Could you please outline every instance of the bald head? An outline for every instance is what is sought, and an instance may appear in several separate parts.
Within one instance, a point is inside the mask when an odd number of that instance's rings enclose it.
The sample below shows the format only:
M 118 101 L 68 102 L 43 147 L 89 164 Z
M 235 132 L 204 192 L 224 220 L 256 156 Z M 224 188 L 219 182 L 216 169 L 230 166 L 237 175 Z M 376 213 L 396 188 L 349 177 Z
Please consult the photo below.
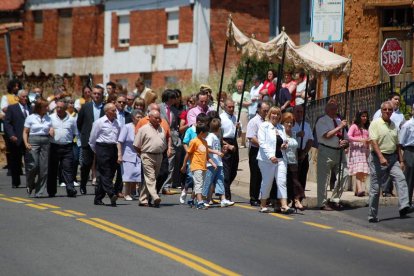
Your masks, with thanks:
M 160 112 L 156 110 L 151 110 L 148 115 L 149 119 L 149 121 L 152 125 L 154 128 L 158 128 L 160 125 L 161 121 Z
M 148 113 L 154 110 L 160 112 L 160 109 L 159 105 L 155 103 L 151 103 L 148 107 L 147 112 L 148 110 Z

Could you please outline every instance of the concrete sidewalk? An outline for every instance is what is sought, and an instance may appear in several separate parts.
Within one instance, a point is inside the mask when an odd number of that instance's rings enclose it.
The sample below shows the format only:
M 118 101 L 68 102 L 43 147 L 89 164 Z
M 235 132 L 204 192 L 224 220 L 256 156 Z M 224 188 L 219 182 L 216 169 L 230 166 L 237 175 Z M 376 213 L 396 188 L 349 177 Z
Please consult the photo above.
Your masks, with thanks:
M 248 201 L 250 197 L 249 192 L 250 173 L 248 159 L 248 148 L 243 148 L 239 150 L 240 158 L 239 165 L 239 169 L 236 178 L 233 182 L 231 187 L 232 193 L 245 199 Z M 362 197 L 356 197 L 353 191 L 345 191 L 341 198 L 341 204 L 347 207 L 354 208 L 364 207 L 368 206 L 368 196 Z M 306 198 L 303 203 L 309 208 L 313 208 L 317 207 L 317 183 L 308 179 L 305 192 Z M 380 197 L 380 205 L 384 206 L 391 205 L 395 206 L 398 205 L 398 197 Z M 332 192 L 328 191 L 328 199 L 330 196 Z M 310 169 L 312 171 L 312 165 Z

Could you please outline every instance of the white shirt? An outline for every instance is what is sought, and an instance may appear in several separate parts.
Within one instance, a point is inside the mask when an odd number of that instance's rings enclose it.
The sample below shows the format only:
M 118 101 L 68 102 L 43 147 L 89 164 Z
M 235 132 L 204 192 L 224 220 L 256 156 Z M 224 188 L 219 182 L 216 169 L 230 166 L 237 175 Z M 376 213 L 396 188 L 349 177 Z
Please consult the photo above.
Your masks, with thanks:
M 401 127 L 402 122 L 406 121 L 405 120 L 404 114 L 401 113 L 399 109 L 395 110 L 394 110 L 390 118 L 394 123 L 399 130 Z M 378 110 L 377 110 L 373 117 L 373 120 L 381 117 L 382 116 L 381 109 L 380 109 Z
M 247 126 L 247 130 L 246 137 L 249 139 L 251 139 L 255 137 L 257 138 L 258 132 L 260 126 L 264 121 L 264 120 L 259 114 L 255 114 L 257 115 L 251 119 L 248 123 Z M 251 143 L 250 142 L 250 147 L 257 147 Z
M 316 125 L 316 134 L 318 139 L 318 143 L 321 144 L 331 147 L 338 148 L 339 146 L 339 139 L 336 135 L 328 139 L 322 136 L 335 128 L 335 126 L 333 122 L 334 119 L 333 119 L 327 115 L 325 115 L 319 119 Z M 338 126 L 341 124 L 341 120 L 337 118 L 335 118 L 335 120 Z M 345 130 L 344 133 L 344 138 L 347 139 L 347 133 Z M 343 131 L 341 130 L 340 130 L 341 134 Z
M 51 126 L 51 121 L 50 117 L 46 114 L 42 117 L 41 118 L 39 114 L 30 114 L 25 120 L 24 127 L 28 128 L 30 129 L 29 134 L 29 136 L 48 136 L 49 134 L 49 130 Z
M 248 110 L 250 115 L 253 116 L 255 115 L 257 111 L 257 107 L 260 94 L 259 92 L 263 85 L 263 83 L 260 83 L 257 87 L 253 86 L 250 91 L 251 101 L 252 99 L 252 103 L 253 104 L 249 105 Z M 253 99 L 256 99 L 256 101 L 253 101 Z
M 272 123 L 268 122 L 263 122 L 260 126 L 258 131 L 259 151 L 257 156 L 257 160 L 268 162 L 271 162 L 270 159 L 276 156 L 277 134 L 281 137 L 284 142 L 287 138 L 285 131 L 282 125 L 279 124 L 275 127 Z M 286 155 L 284 150 L 282 150 L 283 156 L 284 161 L 286 161 Z
M 219 139 L 216 134 L 212 133 L 209 133 L 205 139 L 208 145 L 208 147 L 214 150 L 221 151 L 221 143 Z M 220 156 L 216 154 L 210 153 L 209 154 L 209 158 L 211 158 L 217 166 L 223 166 L 222 160 Z M 207 167 L 208 167 L 212 166 L 208 161 L 207 163 Z
M 304 98 L 301 97 L 301 95 L 297 95 L 305 91 L 306 87 L 306 78 L 304 78 L 304 80 L 300 83 L 297 85 L 296 90 L 297 92 L 295 102 L 296 105 L 300 105 L 304 103 Z
M 0 107 L 1 111 L 9 105 L 7 95 L 3 95 L 1 98 L 1 100 Z
M 26 117 L 30 115 L 30 114 L 28 110 L 27 104 L 26 106 L 21 105 L 23 104 L 18 103 L 20 108 L 23 114 L 24 112 L 25 116 Z
M 404 147 L 410 146 L 414 146 L 414 117 L 411 118 L 411 119 L 405 122 L 401 128 L 399 135 L 399 143 Z
M 296 137 L 296 139 L 298 143 L 299 146 L 297 147 L 300 147 L 301 141 L 303 138 L 303 142 L 302 149 L 305 149 L 306 145 L 309 140 L 314 140 L 314 139 L 311 128 L 309 124 L 310 123 L 305 122 L 304 129 L 304 136 L 302 137 Z M 300 124 L 299 125 L 296 121 L 295 124 L 292 129 L 292 131 L 296 134 L 301 131 L 302 131 L 302 123 Z
M 235 138 L 236 126 L 236 116 L 232 115 L 227 114 L 229 113 L 223 112 L 224 113 L 220 114 L 221 123 L 221 127 L 223 131 L 223 138 Z
M 71 144 L 73 142 L 73 138 L 77 135 L 77 130 L 76 121 L 74 117 L 72 117 L 68 114 L 62 119 L 56 114 L 58 113 L 55 113 L 50 116 L 51 122 L 51 124 L 54 130 L 54 136 L 50 138 L 50 142 L 53 143 L 63 145 Z
M 112 123 L 105 114 L 104 116 L 100 118 L 93 123 L 92 129 L 89 140 L 89 144 L 92 150 L 95 152 L 96 143 L 100 143 L 115 144 L 117 143 L 120 130 L 119 122 L 115 119 Z
M 117 119 L 121 128 L 125 125 L 125 111 L 122 110 L 122 111 L 117 110 Z

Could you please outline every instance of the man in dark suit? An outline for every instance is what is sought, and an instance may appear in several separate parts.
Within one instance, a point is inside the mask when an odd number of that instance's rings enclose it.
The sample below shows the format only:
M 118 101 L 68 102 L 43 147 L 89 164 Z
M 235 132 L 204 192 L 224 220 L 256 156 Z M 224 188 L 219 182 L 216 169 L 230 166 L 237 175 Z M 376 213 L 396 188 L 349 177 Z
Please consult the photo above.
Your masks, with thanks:
M 164 155 L 163 159 L 163 163 L 160 172 L 159 179 L 157 179 L 157 188 L 160 189 L 162 188 L 162 193 L 168 195 L 173 194 L 170 190 L 173 185 L 174 180 L 177 187 L 179 184 L 179 169 L 176 165 L 177 161 L 177 153 L 179 148 L 182 144 L 179 134 L 179 111 L 175 108 L 175 104 L 177 100 L 178 96 L 175 90 L 168 89 L 163 92 L 162 97 L 162 102 L 160 105 L 160 114 L 162 119 L 166 120 L 170 127 L 171 135 L 172 147 L 170 150 L 170 156 Z
M 6 136 L 9 142 L 10 160 L 10 167 L 12 179 L 12 187 L 16 188 L 21 185 L 20 177 L 20 173 L 22 169 L 22 157 L 25 151 L 25 147 L 23 141 L 23 132 L 24 124 L 26 117 L 30 114 L 30 110 L 27 104 L 27 100 L 28 94 L 25 90 L 19 90 L 18 95 L 18 103 L 16 104 L 10 105 L 7 109 L 4 121 L 4 125 Z
M 119 125 L 121 128 L 126 124 L 127 124 L 133 121 L 132 120 L 131 113 L 125 111 L 126 102 L 127 98 L 125 95 L 121 94 L 120 93 L 117 97 L 115 104 L 117 111 L 117 118 Z M 123 184 L 121 169 L 121 165 L 119 164 L 118 164 L 116 174 L 116 179 L 114 187 L 115 192 L 118 197 L 122 198 L 125 196 L 122 194 Z
M 81 177 L 81 181 L 80 190 L 81 194 L 86 194 L 86 184 L 88 180 L 90 171 L 94 158 L 94 153 L 88 144 L 90 135 L 92 128 L 93 122 L 100 118 L 100 117 L 104 116 L 103 103 L 103 95 L 104 89 L 103 85 L 97 84 L 93 89 L 92 96 L 92 101 L 83 105 L 78 115 L 77 121 L 77 125 L 80 135 L 82 151 Z

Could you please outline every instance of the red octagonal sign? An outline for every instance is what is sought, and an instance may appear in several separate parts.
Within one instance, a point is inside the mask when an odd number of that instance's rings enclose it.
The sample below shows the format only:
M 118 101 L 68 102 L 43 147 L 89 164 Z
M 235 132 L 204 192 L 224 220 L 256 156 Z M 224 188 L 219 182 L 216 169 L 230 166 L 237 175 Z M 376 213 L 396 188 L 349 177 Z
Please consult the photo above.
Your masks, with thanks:
M 403 50 L 400 44 L 397 39 L 393 38 L 389 38 L 385 40 L 385 41 L 381 49 L 381 64 L 384 69 L 390 76 L 394 76 L 399 75 L 404 65 L 404 57 Z

